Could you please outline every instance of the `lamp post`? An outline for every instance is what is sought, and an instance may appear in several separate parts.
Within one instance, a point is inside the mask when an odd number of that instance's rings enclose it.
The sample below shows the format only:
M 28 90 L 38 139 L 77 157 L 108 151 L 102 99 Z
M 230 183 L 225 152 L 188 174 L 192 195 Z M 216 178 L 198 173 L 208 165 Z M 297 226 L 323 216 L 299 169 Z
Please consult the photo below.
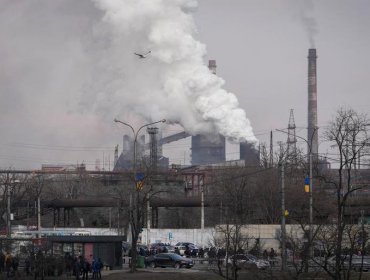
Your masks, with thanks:
M 287 259 L 286 248 L 286 218 L 285 199 L 285 189 L 284 170 L 284 164 L 285 163 L 281 164 L 281 210 L 282 214 L 281 225 L 281 235 L 282 243 L 281 241 L 282 255 L 282 271 L 286 270 Z
M 11 193 L 10 186 L 9 177 L 9 173 L 7 173 L 6 186 L 7 204 L 7 237 L 10 238 L 11 236 L 11 214 L 10 197 L 10 191 Z
M 167 120 L 163 119 L 159 121 L 154 122 L 143 125 L 136 131 L 135 130 L 131 125 L 115 118 L 114 121 L 114 122 L 123 124 L 123 125 L 127 126 L 132 130 L 134 138 L 134 142 L 133 161 L 133 170 L 134 174 L 135 186 L 136 188 L 136 171 L 137 153 L 137 138 L 140 131 L 142 129 L 145 127 L 159 123 L 165 123 L 166 121 Z
M 312 150 L 312 142 L 314 138 L 314 136 L 318 129 L 318 127 L 315 127 L 310 138 L 310 142 L 304 138 L 296 135 L 297 138 L 301 139 L 306 142 L 308 146 L 309 166 L 309 251 L 310 257 L 313 257 L 313 249 L 312 245 L 313 235 L 313 188 L 312 176 L 313 178 L 312 171 L 313 167 L 312 158 L 313 157 Z M 283 133 L 288 134 L 287 132 L 282 130 L 277 129 L 275 130 Z
M 130 199 L 129 207 L 130 209 L 129 233 L 131 233 L 132 256 L 133 256 L 131 269 L 133 272 L 136 268 L 136 245 L 139 233 L 140 233 L 140 219 L 138 209 L 140 202 L 140 195 L 139 197 L 140 190 L 136 188 L 137 184 L 136 172 L 137 152 L 137 138 L 139 133 L 142 128 L 159 123 L 163 123 L 167 121 L 165 119 L 158 121 L 149 123 L 141 126 L 137 131 L 129 124 L 117 119 L 114 119 L 114 122 L 123 124 L 123 125 L 127 126 L 132 130 L 134 138 L 133 164 L 134 182 L 134 190 L 136 190 L 136 196 L 135 205 L 136 213 L 133 213 L 132 204 L 133 199 L 131 194 L 129 199 Z

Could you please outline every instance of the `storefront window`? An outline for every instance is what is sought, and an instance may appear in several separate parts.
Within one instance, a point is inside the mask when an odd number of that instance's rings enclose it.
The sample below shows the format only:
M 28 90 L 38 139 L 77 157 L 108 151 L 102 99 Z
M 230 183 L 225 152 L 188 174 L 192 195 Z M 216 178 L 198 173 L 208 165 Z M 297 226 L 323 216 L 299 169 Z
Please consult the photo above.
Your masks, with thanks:
M 72 255 L 72 243 L 65 243 L 63 244 L 63 248 L 64 256 L 66 253 L 70 253 L 68 254 Z
M 74 243 L 74 255 L 77 256 L 83 256 L 83 244 L 81 243 Z
M 58 256 L 60 256 L 64 255 L 63 252 L 62 247 L 63 249 L 63 244 L 61 243 L 53 243 L 53 255 Z

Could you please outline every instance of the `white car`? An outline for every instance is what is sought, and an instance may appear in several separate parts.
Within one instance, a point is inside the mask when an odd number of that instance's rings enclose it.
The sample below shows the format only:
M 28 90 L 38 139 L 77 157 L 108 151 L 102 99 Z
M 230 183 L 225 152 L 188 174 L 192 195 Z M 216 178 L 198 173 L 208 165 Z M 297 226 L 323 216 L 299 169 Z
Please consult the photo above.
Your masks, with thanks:
M 178 253 L 182 256 L 185 255 L 185 251 L 187 247 L 190 249 L 191 253 L 191 255 L 197 255 L 199 250 L 199 248 L 195 245 L 193 243 L 187 242 L 178 242 L 175 246 L 175 251 L 176 249 L 180 252 Z
M 362 267 L 362 271 L 369 271 L 370 269 L 370 260 L 367 256 L 362 259 L 362 257 L 360 256 L 353 255 L 352 258 L 351 263 L 351 267 L 349 263 L 350 259 L 350 255 L 342 255 L 340 259 L 341 259 L 341 270 L 347 270 L 350 268 L 354 270 L 359 271 L 360 271 Z M 331 256 L 327 261 L 329 269 L 335 269 L 335 264 L 336 260 L 335 256 Z
M 175 246 L 175 253 L 177 249 L 179 253 L 179 255 L 183 256 L 185 253 L 186 247 L 181 245 L 179 246 Z
M 243 269 L 241 268 L 247 269 L 251 269 L 255 268 L 260 269 L 266 269 L 270 268 L 270 264 L 268 261 L 260 259 L 250 254 L 234 254 L 236 255 L 231 255 L 228 259 L 228 261 L 227 266 L 231 268 L 233 267 L 234 263 L 235 263 L 237 269 Z

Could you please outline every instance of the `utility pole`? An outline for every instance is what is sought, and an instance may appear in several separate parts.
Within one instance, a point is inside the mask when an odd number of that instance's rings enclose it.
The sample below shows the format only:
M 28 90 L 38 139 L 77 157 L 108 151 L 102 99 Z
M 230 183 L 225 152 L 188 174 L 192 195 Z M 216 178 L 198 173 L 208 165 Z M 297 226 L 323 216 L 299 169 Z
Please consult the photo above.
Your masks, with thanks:
M 150 236 L 151 220 L 151 209 L 150 205 L 149 194 L 147 194 L 147 224 L 146 222 L 147 228 L 147 245 L 151 244 L 150 243 Z
M 199 187 L 201 187 L 201 246 L 204 247 L 203 242 L 204 225 L 204 186 L 203 184 Z
M 313 134 L 311 138 L 310 136 L 310 141 L 302 137 L 296 135 L 297 138 L 304 140 L 307 144 L 309 149 L 308 148 L 309 166 L 309 248 L 309 255 L 312 259 L 313 255 L 313 245 L 312 247 L 313 239 L 313 173 L 313 156 L 312 143 L 312 139 L 314 139 L 314 135 Z M 275 130 L 287 134 L 287 132 L 282 130 L 277 129 Z M 317 133 L 317 126 L 313 131 L 312 133 L 314 134 Z M 315 154 L 315 158 L 318 159 L 317 154 Z
M 313 194 L 312 169 L 312 151 L 310 148 L 309 157 L 309 187 L 310 185 L 309 194 L 309 244 L 310 248 L 309 249 L 309 254 L 312 259 L 313 255 L 313 210 Z
M 281 174 L 280 172 L 281 180 L 281 246 L 282 266 L 282 271 L 286 271 L 286 260 L 287 262 L 286 255 L 286 219 L 285 198 L 285 184 L 284 175 L 285 177 L 284 170 L 284 162 L 280 164 L 281 169 L 280 167 Z
M 270 151 L 269 160 L 269 167 L 271 168 L 273 165 L 273 133 L 274 132 L 270 131 L 270 149 L 269 153 Z
M 40 194 L 39 192 L 37 199 L 37 222 L 38 220 L 37 224 L 37 228 L 39 232 L 41 229 L 41 214 L 40 199 Z
M 11 215 L 10 198 L 10 192 L 11 194 L 9 179 L 9 173 L 7 173 L 6 184 L 7 202 L 7 237 L 10 238 L 11 236 Z

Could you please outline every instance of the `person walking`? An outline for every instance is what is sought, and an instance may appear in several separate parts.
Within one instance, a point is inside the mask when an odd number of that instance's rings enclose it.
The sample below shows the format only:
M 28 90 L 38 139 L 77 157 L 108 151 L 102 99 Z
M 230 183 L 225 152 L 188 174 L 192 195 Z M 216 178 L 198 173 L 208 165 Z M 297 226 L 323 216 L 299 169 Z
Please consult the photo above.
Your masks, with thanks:
M 0 253 L 0 274 L 5 271 L 5 266 L 4 268 L 5 262 L 5 256 L 3 252 L 1 250 Z
M 92 279 L 97 279 L 97 263 L 96 259 L 93 259 L 91 266 L 92 272 Z
M 98 262 L 97 273 L 98 279 L 101 279 L 102 278 L 101 274 L 101 270 L 103 267 L 103 263 L 100 258 L 98 258 Z
M 274 259 L 276 254 L 275 253 L 274 249 L 272 247 L 270 250 L 269 256 L 271 260 Z
M 31 272 L 30 269 L 31 267 L 30 256 L 27 256 L 25 260 L 25 271 L 27 276 L 29 276 Z
M 80 258 L 82 274 L 82 279 L 84 280 L 88 280 L 88 273 L 90 270 L 90 265 L 88 261 L 82 256 Z
M 7 278 L 9 278 L 11 273 L 11 271 L 13 260 L 12 256 L 9 251 L 8 251 L 5 256 L 5 267 L 7 274 Z
M 13 274 L 15 277 L 19 277 L 20 275 L 18 270 L 19 264 L 19 260 L 17 256 L 14 256 L 12 260 L 12 264 Z
M 263 251 L 263 259 L 267 260 L 268 258 L 268 253 L 266 249 Z
M 34 279 L 38 279 L 39 275 L 40 276 L 42 280 L 44 280 L 44 263 L 45 261 L 44 256 L 41 250 L 39 250 L 36 255 L 35 268 Z
M 77 258 L 76 256 L 73 266 L 73 271 L 75 275 L 76 278 L 74 279 L 78 280 L 80 279 L 81 269 L 81 267 L 80 258 Z

